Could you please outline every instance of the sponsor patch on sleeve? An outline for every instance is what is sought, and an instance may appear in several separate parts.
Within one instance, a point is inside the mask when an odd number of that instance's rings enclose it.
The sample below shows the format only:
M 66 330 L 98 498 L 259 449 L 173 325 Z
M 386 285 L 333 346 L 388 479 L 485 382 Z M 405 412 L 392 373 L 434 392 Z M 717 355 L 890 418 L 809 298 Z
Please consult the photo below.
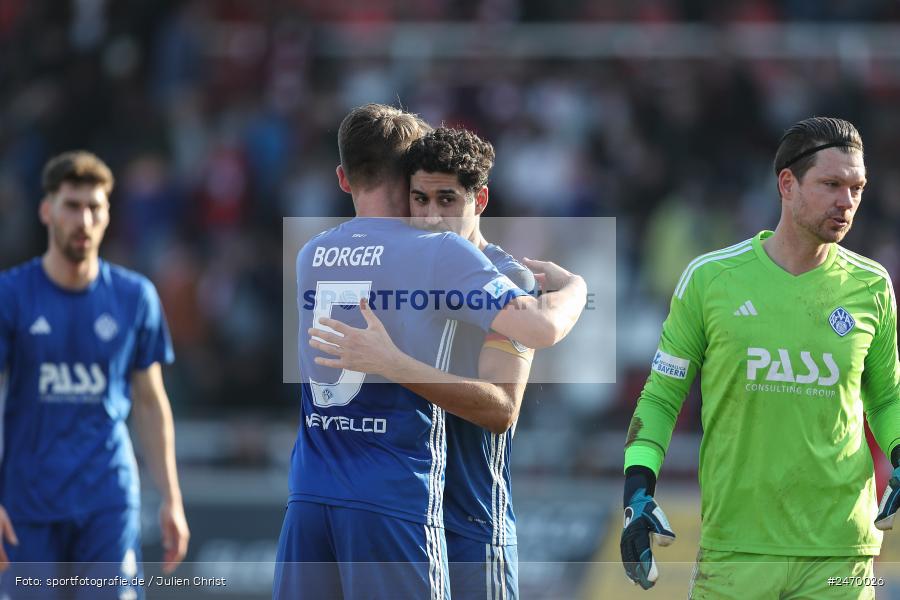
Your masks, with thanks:
M 504 275 L 500 275 L 489 282 L 482 288 L 495 299 L 498 299 L 516 287 L 508 277 Z
M 658 349 L 652 362 L 651 369 L 663 375 L 678 379 L 685 379 L 691 362 L 687 359 L 668 354 Z
M 484 346 L 496 349 L 517 356 L 524 355 L 532 351 L 524 345 L 492 330 L 487 335 L 485 338 Z

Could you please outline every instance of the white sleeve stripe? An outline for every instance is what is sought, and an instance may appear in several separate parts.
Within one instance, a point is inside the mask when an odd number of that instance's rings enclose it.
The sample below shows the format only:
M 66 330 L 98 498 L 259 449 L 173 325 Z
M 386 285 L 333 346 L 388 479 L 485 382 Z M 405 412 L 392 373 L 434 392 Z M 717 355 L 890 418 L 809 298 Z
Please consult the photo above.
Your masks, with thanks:
M 884 267 L 873 261 L 868 261 L 859 255 L 850 252 L 841 247 L 838 247 L 838 254 L 848 262 L 862 269 L 880 276 L 884 278 L 890 282 L 890 277 L 887 271 Z
M 731 246 L 700 255 L 694 258 L 687 266 L 683 272 L 676 287 L 676 289 L 680 288 L 684 279 L 687 274 L 696 263 L 708 257 L 730 251 L 742 246 L 752 241 L 752 238 L 738 243 Z
M 887 271 L 885 267 L 876 261 L 872 259 L 857 253 L 838 245 L 837 248 L 839 252 L 848 257 L 853 258 L 864 264 L 866 264 L 874 268 L 879 269 L 887 273 Z
M 448 336 L 442 364 L 438 368 L 444 372 L 448 372 L 452 353 L 452 348 L 458 324 L 457 320 L 451 320 L 451 327 Z
M 748 252 L 754 248 L 748 242 L 747 245 L 725 254 L 711 255 L 707 258 L 695 264 L 687 270 L 680 287 L 676 287 L 675 296 L 681 299 L 694 272 L 700 267 L 707 263 L 727 259 Z
M 889 293 L 892 300 L 894 299 L 894 292 L 892 282 L 890 277 L 886 270 L 882 269 L 877 269 L 871 266 L 864 264 L 858 260 L 858 256 L 847 252 L 839 246 L 838 251 L 839 256 L 847 262 L 861 269 L 879 276 L 886 280 Z
M 438 346 L 438 350 L 435 362 L 435 368 L 442 370 L 443 359 L 443 355 L 446 350 L 446 340 L 451 327 L 452 320 L 449 319 L 445 321 L 445 326 Z

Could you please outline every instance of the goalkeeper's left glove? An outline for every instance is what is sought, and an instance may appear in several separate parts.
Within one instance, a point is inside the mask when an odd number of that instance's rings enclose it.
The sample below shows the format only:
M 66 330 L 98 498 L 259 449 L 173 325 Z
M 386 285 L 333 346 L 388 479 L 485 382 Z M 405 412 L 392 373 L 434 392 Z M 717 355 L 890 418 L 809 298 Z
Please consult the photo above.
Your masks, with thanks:
M 883 530 L 892 530 L 894 517 L 900 505 L 900 467 L 896 467 L 893 471 L 891 477 L 885 490 L 879 508 L 879 512 L 876 518 L 875 523 L 876 528 Z

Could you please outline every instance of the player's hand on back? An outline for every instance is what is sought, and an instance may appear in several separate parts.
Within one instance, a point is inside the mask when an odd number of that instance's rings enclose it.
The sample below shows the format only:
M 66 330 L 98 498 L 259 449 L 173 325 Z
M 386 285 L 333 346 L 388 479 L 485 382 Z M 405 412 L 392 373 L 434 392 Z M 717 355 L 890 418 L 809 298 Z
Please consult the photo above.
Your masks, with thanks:
M 533 272 L 536 281 L 540 284 L 542 292 L 546 293 L 559 290 L 576 279 L 582 279 L 581 277 L 550 261 L 543 261 L 523 258 L 523 263 Z
M 190 534 L 183 508 L 182 502 L 165 502 L 161 505 L 159 514 L 163 549 L 164 549 L 162 570 L 166 574 L 173 572 L 183 559 L 187 551 Z
M 19 542 L 11 522 L 7 513 L 4 508 L 0 505 L 0 572 L 5 571 L 9 565 L 9 560 L 2 542 L 5 541 L 17 546 Z
M 367 299 L 361 299 L 360 310 L 367 324 L 367 329 L 354 328 L 330 317 L 318 319 L 320 324 L 335 331 L 336 333 L 317 328 L 308 328 L 310 346 L 335 358 L 315 357 L 316 364 L 328 367 L 382 375 L 386 375 L 392 365 L 396 363 L 403 355 L 393 342 L 382 323 L 368 305 Z

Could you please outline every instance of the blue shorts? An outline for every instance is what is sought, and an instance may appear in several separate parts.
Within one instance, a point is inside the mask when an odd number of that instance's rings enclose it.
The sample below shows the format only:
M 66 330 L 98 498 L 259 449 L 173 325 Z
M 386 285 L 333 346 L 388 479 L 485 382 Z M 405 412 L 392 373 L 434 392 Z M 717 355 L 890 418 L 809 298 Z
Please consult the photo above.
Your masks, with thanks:
M 312 598 L 325 600 L 351 598 L 355 600 L 391 598 L 417 600 L 449 600 L 450 596 L 443 529 L 392 517 L 374 512 L 303 501 L 293 501 L 288 504 L 277 550 L 273 591 L 273 600 Z
M 518 596 L 518 554 L 516 545 L 497 546 L 482 542 L 476 541 L 447 530 L 446 535 L 449 565 L 451 591 L 453 600 L 516 600 Z
M 4 547 L 10 560 L 10 568 L 0 576 L 0 598 L 7 593 L 12 600 L 22 598 L 85 598 L 136 599 L 143 598 L 143 589 L 139 586 L 121 585 L 108 581 L 117 578 L 128 580 L 142 577 L 140 541 L 140 510 L 135 507 L 121 507 L 93 513 L 77 519 L 44 523 L 12 522 L 20 544 L 16 547 L 5 542 Z M 71 581 L 58 581 L 53 587 L 47 579 L 64 579 L 73 577 L 88 578 L 87 585 L 79 585 Z M 32 577 L 44 582 L 41 586 L 25 586 L 18 578 Z

